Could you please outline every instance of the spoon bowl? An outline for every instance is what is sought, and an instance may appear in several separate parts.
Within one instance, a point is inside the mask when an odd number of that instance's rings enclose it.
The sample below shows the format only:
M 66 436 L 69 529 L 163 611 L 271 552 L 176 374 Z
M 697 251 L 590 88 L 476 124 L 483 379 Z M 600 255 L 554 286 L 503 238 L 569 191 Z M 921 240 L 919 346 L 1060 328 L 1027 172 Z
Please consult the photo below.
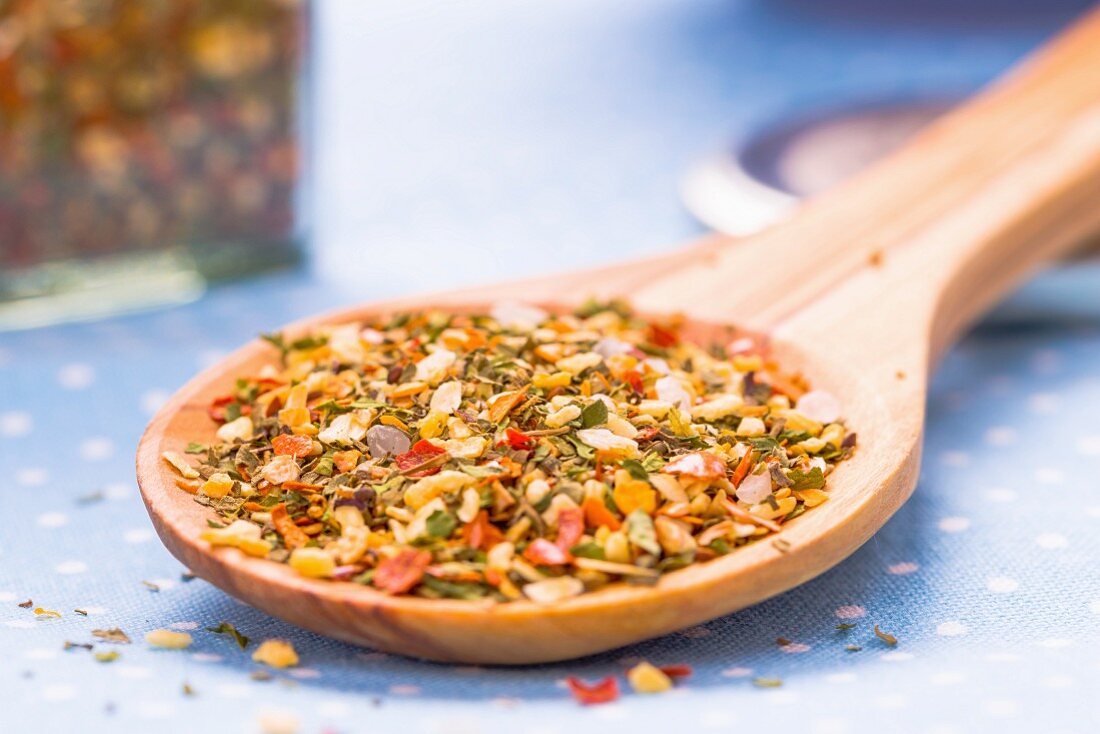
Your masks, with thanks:
M 513 664 L 555 661 L 598 652 L 683 628 L 746 607 L 813 578 L 844 559 L 875 533 L 912 493 L 918 474 L 928 373 L 935 361 L 969 323 L 1043 263 L 1065 254 L 1100 227 L 1100 88 L 1100 17 L 1097 10 L 973 100 L 928 128 L 907 146 L 845 184 L 809 202 L 791 220 L 743 241 L 713 238 L 655 258 L 572 273 L 368 305 L 292 324 L 285 331 L 291 338 L 324 324 L 352 321 L 399 310 L 487 311 L 498 300 L 520 300 L 560 311 L 588 298 L 626 297 L 644 314 L 684 313 L 687 338 L 702 342 L 728 338 L 732 326 L 764 335 L 777 362 L 840 399 L 848 426 L 859 432 L 858 450 L 830 475 L 828 501 L 783 526 L 781 532 L 716 559 L 663 575 L 655 586 L 614 585 L 552 605 L 428 599 L 387 595 L 363 585 L 303 578 L 285 565 L 246 556 L 234 548 L 212 549 L 200 538 L 211 512 L 177 487 L 160 454 L 212 438 L 216 427 L 205 412 L 212 399 L 278 357 L 272 347 L 257 339 L 189 382 L 152 420 L 137 451 L 137 474 L 144 501 L 162 542 L 192 571 L 238 598 L 281 618 L 331 637 L 426 659 L 455 662 Z

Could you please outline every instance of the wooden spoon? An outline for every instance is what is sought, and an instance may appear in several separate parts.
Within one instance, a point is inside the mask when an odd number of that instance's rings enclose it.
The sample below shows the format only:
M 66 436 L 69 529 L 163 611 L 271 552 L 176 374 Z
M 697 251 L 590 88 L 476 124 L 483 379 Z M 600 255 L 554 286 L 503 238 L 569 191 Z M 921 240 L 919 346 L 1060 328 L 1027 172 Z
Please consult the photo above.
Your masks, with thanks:
M 160 453 L 211 438 L 215 427 L 205 413 L 211 399 L 277 357 L 268 344 L 254 341 L 187 384 L 152 420 L 137 451 L 138 480 L 152 521 L 165 544 L 191 570 L 229 593 L 283 619 L 332 637 L 421 658 L 470 663 L 533 663 L 577 657 L 649 638 L 733 612 L 798 585 L 837 564 L 865 542 L 907 500 L 917 480 L 929 368 L 965 326 L 1042 263 L 1057 257 L 1100 228 L 1100 12 L 1094 12 L 965 106 L 943 118 L 906 147 L 855 179 L 807 204 L 794 219 L 745 241 L 713 239 L 661 257 L 571 274 L 363 306 L 293 324 L 288 334 L 403 308 L 484 309 L 503 298 L 567 306 L 590 296 L 627 298 L 647 313 L 683 312 L 697 337 L 713 337 L 731 323 L 767 334 L 778 360 L 842 399 L 849 425 L 859 431 L 860 447 L 830 478 L 830 501 L 791 522 L 776 536 L 712 561 L 667 574 L 652 588 L 617 585 L 552 606 L 392 597 L 360 585 L 304 579 L 284 565 L 244 556 L 235 549 L 212 550 L 198 538 L 210 513 L 177 487 Z

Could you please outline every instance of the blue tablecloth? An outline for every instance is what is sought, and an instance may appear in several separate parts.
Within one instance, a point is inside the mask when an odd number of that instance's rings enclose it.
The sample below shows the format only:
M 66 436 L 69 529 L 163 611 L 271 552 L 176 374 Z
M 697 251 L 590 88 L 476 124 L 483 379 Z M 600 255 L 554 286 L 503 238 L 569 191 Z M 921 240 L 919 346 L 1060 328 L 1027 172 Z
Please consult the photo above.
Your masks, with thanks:
M 256 732 L 262 717 L 299 722 L 302 732 L 515 732 L 519 734 L 683 730 L 827 732 L 1096 731 L 1100 725 L 1096 680 L 1100 672 L 1100 489 L 1096 480 L 1100 451 L 1100 271 L 1089 265 L 1039 282 L 947 356 L 932 388 L 922 483 L 911 501 L 861 551 L 826 575 L 752 609 L 662 639 L 571 663 L 512 670 L 427 664 L 359 649 L 296 629 L 240 604 L 201 580 L 186 581 L 151 529 L 133 484 L 132 455 L 144 423 L 166 396 L 200 368 L 257 333 L 303 315 L 358 300 L 654 251 L 697 231 L 676 202 L 676 177 L 691 157 L 783 109 L 913 91 L 966 91 L 992 75 L 1072 14 L 1070 4 L 1002 3 L 996 32 L 978 19 L 943 21 L 893 4 L 788 2 L 460 4 L 320 3 L 314 267 L 310 270 L 218 288 L 190 307 L 0 336 L 0 658 L 0 731 Z M 672 692 L 584 710 L 560 685 L 564 675 L 600 678 L 640 659 L 694 665 L 695 675 Z M 294 641 L 303 664 L 264 682 L 248 677 L 256 667 L 229 639 L 203 630 L 227 620 L 254 639 L 279 636 Z M 120 627 L 136 640 L 110 663 L 62 643 L 91 641 L 91 629 Z M 163 626 L 192 632 L 196 642 L 188 651 L 153 651 L 140 641 L 145 631 Z M 873 636 L 875 623 L 900 639 L 892 649 Z M 37 620 L 26 599 L 63 617 Z M 783 679 L 780 688 L 756 688 L 757 677 Z

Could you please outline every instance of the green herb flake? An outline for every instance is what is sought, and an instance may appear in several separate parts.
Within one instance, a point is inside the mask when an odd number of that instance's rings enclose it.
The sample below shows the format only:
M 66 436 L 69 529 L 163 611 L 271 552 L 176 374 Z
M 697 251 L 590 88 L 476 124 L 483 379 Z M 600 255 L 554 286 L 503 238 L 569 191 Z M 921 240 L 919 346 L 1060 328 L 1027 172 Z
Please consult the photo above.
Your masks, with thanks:
M 824 474 L 819 467 L 814 467 L 808 472 L 804 472 L 800 470 L 796 469 L 791 470 L 787 475 L 790 482 L 792 491 L 811 489 L 822 489 L 825 485 L 825 479 Z
M 582 428 L 591 428 L 606 423 L 608 416 L 608 410 L 606 404 L 601 400 L 597 399 L 585 407 L 581 413 L 580 420 Z
M 653 555 L 660 555 L 661 549 L 657 539 L 656 532 L 653 520 L 644 510 L 638 509 L 628 515 L 626 521 L 626 530 L 629 542 Z
M 853 629 L 857 627 L 857 625 L 852 623 L 841 623 L 836 625 L 835 629 L 839 631 L 847 631 Z
M 783 682 L 780 678 L 772 677 L 756 677 L 752 682 L 755 687 L 767 689 L 774 688 L 778 688 L 782 686 Z
M 251 639 L 244 635 L 237 630 L 233 624 L 224 621 L 213 627 L 207 627 L 206 630 L 215 634 L 223 634 L 232 637 L 237 644 L 242 650 L 246 649 Z
M 190 454 L 204 454 L 208 451 L 207 447 L 202 444 L 195 442 L 189 442 L 185 449 L 185 453 Z
M 457 519 L 449 513 L 441 510 L 436 510 L 427 518 L 425 527 L 429 535 L 438 538 L 448 538 L 454 532 L 458 525 Z

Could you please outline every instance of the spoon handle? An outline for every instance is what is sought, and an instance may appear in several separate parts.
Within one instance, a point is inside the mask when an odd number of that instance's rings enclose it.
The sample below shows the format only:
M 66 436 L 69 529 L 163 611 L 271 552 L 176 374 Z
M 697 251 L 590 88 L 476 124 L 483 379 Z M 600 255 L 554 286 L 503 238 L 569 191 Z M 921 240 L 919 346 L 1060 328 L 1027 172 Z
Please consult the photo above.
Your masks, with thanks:
M 634 299 L 649 309 L 684 308 L 696 315 L 725 319 L 770 332 L 792 321 L 819 330 L 884 310 L 915 325 L 935 356 L 972 320 L 1043 263 L 1064 254 L 1100 225 L 1100 12 L 1095 9 L 980 94 L 936 122 L 901 149 L 845 183 L 806 203 L 792 219 L 746 240 L 732 241 L 671 270 L 640 290 Z

